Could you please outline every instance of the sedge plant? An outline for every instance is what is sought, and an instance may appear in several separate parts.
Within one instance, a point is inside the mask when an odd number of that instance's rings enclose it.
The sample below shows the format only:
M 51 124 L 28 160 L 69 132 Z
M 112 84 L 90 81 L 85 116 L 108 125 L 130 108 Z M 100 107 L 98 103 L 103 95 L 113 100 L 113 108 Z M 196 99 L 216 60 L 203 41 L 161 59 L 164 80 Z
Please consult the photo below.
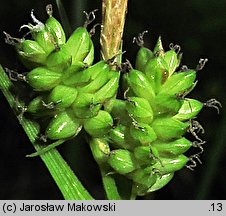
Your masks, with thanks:
M 5 32 L 5 41 L 14 46 L 19 58 L 26 68 L 24 72 L 20 73 L 7 69 L 8 76 L 1 70 L 0 79 L 1 89 L 14 110 L 20 111 L 19 120 L 24 129 L 35 148 L 36 152 L 26 156 L 31 157 L 39 156 L 43 160 L 63 195 L 65 199 L 93 199 L 64 160 L 56 149 L 57 146 L 74 139 L 83 131 L 82 136 L 87 142 L 100 171 L 107 199 L 136 199 L 136 196 L 142 196 L 160 189 L 173 179 L 174 173 L 186 167 L 192 170 L 200 160 L 205 141 L 200 138 L 198 134 L 204 130 L 195 118 L 204 106 L 214 107 L 219 111 L 220 103 L 213 98 L 205 103 L 187 96 L 197 84 L 196 77 L 197 72 L 203 68 L 207 60 L 202 58 L 196 68 L 190 69 L 181 64 L 182 57 L 179 46 L 171 44 L 169 50 L 164 50 L 160 36 L 153 50 L 144 47 L 143 33 L 133 40 L 140 46 L 134 65 L 128 61 L 122 63 L 122 56 L 123 50 L 122 37 L 127 7 L 127 0 L 103 0 L 101 34 L 100 42 L 101 46 L 101 57 L 98 62 L 94 62 L 94 45 L 92 39 L 94 28 L 89 32 L 86 27 L 94 20 L 96 10 L 86 14 L 87 19 L 84 25 L 75 29 L 70 36 L 66 37 L 64 29 L 59 21 L 54 17 L 51 4 L 46 6 L 48 18 L 44 23 L 37 19 L 33 9 L 31 13 L 32 23 L 21 26 L 29 32 L 22 38 L 15 38 Z M 28 89 L 34 93 L 28 104 L 20 100 L 16 102 L 15 97 L 10 90 L 13 85 L 12 81 L 20 81 L 26 83 Z M 188 156 L 184 154 L 192 147 L 196 148 L 198 153 Z M 188 132 L 192 134 L 196 140 L 189 140 L 184 136 Z M 118 189 L 119 184 L 126 185 L 126 192 Z M 27 35 L 31 35 L 31 39 L 26 39 Z

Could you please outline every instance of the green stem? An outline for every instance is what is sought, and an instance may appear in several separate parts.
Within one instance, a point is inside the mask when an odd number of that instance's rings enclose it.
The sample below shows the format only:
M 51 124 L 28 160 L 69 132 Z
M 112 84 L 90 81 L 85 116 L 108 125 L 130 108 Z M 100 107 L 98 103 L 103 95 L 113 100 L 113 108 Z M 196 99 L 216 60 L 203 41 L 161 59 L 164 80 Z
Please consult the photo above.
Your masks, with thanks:
M 93 157 L 99 166 L 101 174 L 102 180 L 106 195 L 107 199 L 112 200 L 120 200 L 121 198 L 118 191 L 115 180 L 113 177 L 113 175 L 109 175 L 109 174 L 111 171 L 111 170 L 107 162 L 109 156 L 110 150 L 108 142 L 104 139 L 100 138 L 93 138 L 88 141 Z
M 116 183 L 114 178 L 113 177 L 113 176 L 108 174 L 107 169 L 103 168 L 105 167 L 100 167 L 102 179 L 103 184 L 107 198 L 107 199 L 112 200 L 119 200 L 123 199 L 121 198 L 117 189 Z
M 62 193 L 63 197 L 68 200 L 90 200 L 94 198 L 90 195 L 87 191 L 65 161 L 56 149 L 52 149 L 52 150 L 40 155 L 41 159 L 42 159 L 54 180 Z M 23 117 L 22 120 L 18 118 L 28 137 L 32 143 L 36 151 L 40 151 L 43 147 L 36 142 L 37 137 L 39 132 L 38 124 L 34 122 Z M 12 109 L 16 110 L 15 109 L 15 98 L 12 94 L 10 90 L 13 86 L 12 82 L 9 79 L 5 73 L 2 67 L 0 65 L 0 88 L 2 91 Z

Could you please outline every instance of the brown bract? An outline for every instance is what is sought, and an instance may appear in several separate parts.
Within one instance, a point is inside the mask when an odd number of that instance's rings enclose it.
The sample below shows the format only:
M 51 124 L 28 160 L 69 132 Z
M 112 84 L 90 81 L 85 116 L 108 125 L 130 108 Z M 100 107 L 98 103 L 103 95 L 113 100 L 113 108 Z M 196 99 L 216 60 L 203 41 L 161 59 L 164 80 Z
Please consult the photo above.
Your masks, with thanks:
M 108 60 L 119 54 L 119 50 L 121 45 L 123 31 L 127 9 L 127 6 L 128 0 L 102 0 L 102 21 L 103 19 L 102 25 L 100 42 L 101 46 L 101 53 L 102 57 L 104 60 Z

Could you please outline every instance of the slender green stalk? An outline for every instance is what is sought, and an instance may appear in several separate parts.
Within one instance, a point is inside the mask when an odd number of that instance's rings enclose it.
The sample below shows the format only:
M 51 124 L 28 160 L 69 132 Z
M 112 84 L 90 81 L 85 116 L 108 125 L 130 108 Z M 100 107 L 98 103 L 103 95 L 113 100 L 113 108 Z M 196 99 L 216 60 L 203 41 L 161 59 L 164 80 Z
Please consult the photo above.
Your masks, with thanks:
M 41 155 L 40 156 L 60 190 L 64 198 L 68 200 L 90 200 L 94 198 L 90 195 L 87 191 L 65 161 L 56 149 L 53 149 Z M 28 137 L 32 143 L 36 151 L 40 151 L 43 147 L 36 142 L 37 137 L 39 132 L 38 124 L 34 122 L 23 117 L 22 120 L 18 118 Z M 0 65 L 0 88 L 8 101 L 11 107 L 11 108 L 15 110 L 15 98 L 12 94 L 10 90 L 13 86 L 12 82 L 9 79 L 5 73 L 2 67 Z
M 103 184 L 107 198 L 107 199 L 112 200 L 119 200 L 123 199 L 121 198 L 117 189 L 116 183 L 115 180 L 112 175 L 108 175 L 107 169 L 103 168 L 105 167 L 100 167 L 101 173 Z

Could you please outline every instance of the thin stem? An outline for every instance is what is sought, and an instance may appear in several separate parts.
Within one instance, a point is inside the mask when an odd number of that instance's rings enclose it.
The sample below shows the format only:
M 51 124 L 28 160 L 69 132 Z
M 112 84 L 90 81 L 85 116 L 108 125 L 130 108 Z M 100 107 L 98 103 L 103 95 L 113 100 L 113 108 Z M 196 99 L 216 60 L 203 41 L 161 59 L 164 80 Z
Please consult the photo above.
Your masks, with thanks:
M 124 26 L 128 0 L 102 0 L 102 26 L 100 42 L 101 46 L 101 54 L 103 59 L 106 60 L 110 59 L 119 54 L 120 47 L 122 42 L 122 38 Z
M 115 180 L 112 175 L 109 175 L 106 168 L 102 167 L 100 167 L 101 173 L 103 184 L 107 198 L 107 199 L 112 200 L 119 200 L 123 199 L 121 198 L 117 189 L 116 183 Z
M 107 162 L 109 156 L 110 150 L 108 142 L 106 140 L 99 138 L 93 138 L 88 141 L 91 151 L 95 160 L 99 166 L 99 167 L 101 174 L 102 180 L 106 195 L 107 199 L 112 200 L 120 200 L 121 198 L 118 191 L 115 180 L 113 177 L 114 176 L 110 174 L 111 170 L 110 167 Z

